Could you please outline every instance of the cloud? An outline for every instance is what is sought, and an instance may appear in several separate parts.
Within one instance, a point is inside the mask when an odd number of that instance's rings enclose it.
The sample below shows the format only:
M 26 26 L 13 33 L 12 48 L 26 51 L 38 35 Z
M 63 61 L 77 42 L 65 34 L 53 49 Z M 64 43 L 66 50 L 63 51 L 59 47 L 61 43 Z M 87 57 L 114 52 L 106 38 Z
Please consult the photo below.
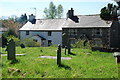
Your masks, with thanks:
M 104 2 L 115 1 L 113 0 L 1 0 L 1 2 L 51 2 L 49 1 L 58 2 Z M 120 1 L 120 0 L 116 0 L 116 1 Z

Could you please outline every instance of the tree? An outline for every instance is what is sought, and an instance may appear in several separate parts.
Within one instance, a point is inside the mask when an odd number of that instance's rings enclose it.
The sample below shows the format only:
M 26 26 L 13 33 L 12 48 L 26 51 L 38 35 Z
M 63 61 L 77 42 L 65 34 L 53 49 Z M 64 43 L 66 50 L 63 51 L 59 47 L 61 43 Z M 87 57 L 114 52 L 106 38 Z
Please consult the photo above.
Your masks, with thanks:
M 104 20 L 111 20 L 112 19 L 111 15 L 112 7 L 113 9 L 113 4 L 108 3 L 110 4 L 106 5 L 108 6 L 101 9 L 100 17 Z
M 57 9 L 53 2 L 50 2 L 48 10 L 47 8 L 44 9 L 44 13 L 45 13 L 44 17 L 49 19 L 53 19 L 57 17 L 60 18 L 62 17 L 63 9 L 62 5 L 59 5 Z
M 113 17 L 111 13 L 113 13 L 113 12 L 117 7 L 117 6 L 109 3 L 107 6 L 107 7 L 102 8 L 101 11 L 100 16 L 103 20 L 107 20 L 108 21 L 112 20 Z
M 57 13 L 58 18 L 61 18 L 63 14 L 63 8 L 61 4 L 59 6 L 58 4 Z

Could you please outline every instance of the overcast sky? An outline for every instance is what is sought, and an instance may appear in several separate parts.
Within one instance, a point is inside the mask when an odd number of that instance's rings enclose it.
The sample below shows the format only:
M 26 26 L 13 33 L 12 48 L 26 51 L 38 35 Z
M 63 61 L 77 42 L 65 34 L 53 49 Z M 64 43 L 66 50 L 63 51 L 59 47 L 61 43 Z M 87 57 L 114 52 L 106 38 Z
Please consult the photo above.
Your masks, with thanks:
M 73 8 L 76 15 L 83 15 L 94 14 L 98 14 L 100 13 L 100 9 L 107 5 L 109 3 L 114 3 L 114 4 L 116 3 L 112 0 L 62 0 L 64 1 L 60 0 L 0 0 L 0 17 L 3 16 L 17 15 L 18 17 L 25 13 L 28 15 L 33 14 L 35 14 L 35 10 L 31 8 L 36 8 L 37 10 L 37 18 L 45 18 L 43 17 L 44 13 L 43 12 L 44 8 L 46 8 L 47 7 L 48 9 L 50 1 L 53 1 L 56 6 L 58 6 L 60 4 L 63 6 L 64 10 L 64 15 L 63 13 L 64 17 L 63 15 L 64 19 L 66 16 L 66 12 L 67 14 L 68 9 Z

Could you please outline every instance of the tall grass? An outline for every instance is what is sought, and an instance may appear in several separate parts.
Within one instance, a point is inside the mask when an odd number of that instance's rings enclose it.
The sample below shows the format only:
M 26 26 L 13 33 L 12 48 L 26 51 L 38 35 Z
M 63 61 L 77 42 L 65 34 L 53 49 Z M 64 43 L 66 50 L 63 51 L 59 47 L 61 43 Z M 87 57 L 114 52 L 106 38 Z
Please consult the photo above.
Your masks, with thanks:
M 98 51 L 94 52 L 88 49 L 72 48 L 71 52 L 77 55 L 65 55 L 64 53 L 64 49 L 62 49 L 62 57 L 70 57 L 73 59 L 69 60 L 62 60 L 62 65 L 64 66 L 58 67 L 56 63 L 56 59 L 47 59 L 39 58 L 37 57 L 45 55 L 50 56 L 56 56 L 57 48 L 58 47 L 27 47 L 24 49 L 22 49 L 19 47 L 16 48 L 16 53 L 19 54 L 27 54 L 24 56 L 18 56 L 16 57 L 17 61 L 16 63 L 11 64 L 11 61 L 7 60 L 8 59 L 4 56 L 2 56 L 2 77 L 5 78 L 118 78 L 118 67 L 112 54 L 113 53 L 108 53 L 100 52 Z M 2 53 L 6 54 L 5 53 L 7 52 L 3 51 L 6 49 L 2 49 Z M 43 52 L 39 51 L 42 50 Z M 13 71 L 11 70 L 12 68 L 13 70 Z M 12 71 L 9 71 L 10 70 Z

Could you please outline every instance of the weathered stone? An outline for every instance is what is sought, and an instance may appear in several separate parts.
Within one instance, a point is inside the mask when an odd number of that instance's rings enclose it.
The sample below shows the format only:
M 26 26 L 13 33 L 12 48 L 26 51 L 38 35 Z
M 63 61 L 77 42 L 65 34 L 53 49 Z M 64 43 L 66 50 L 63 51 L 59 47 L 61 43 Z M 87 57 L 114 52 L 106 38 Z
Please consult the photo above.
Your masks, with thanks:
M 116 59 L 116 63 L 120 63 L 120 52 L 114 52 L 114 54 L 113 54 Z
M 60 66 L 61 64 L 61 45 L 58 45 L 57 56 L 57 65 Z
M 7 53 L 8 51 L 7 56 L 8 60 L 14 60 L 15 58 L 15 43 L 13 39 L 12 39 L 8 42 Z
M 67 47 L 65 45 L 65 54 L 66 56 L 66 51 Z

